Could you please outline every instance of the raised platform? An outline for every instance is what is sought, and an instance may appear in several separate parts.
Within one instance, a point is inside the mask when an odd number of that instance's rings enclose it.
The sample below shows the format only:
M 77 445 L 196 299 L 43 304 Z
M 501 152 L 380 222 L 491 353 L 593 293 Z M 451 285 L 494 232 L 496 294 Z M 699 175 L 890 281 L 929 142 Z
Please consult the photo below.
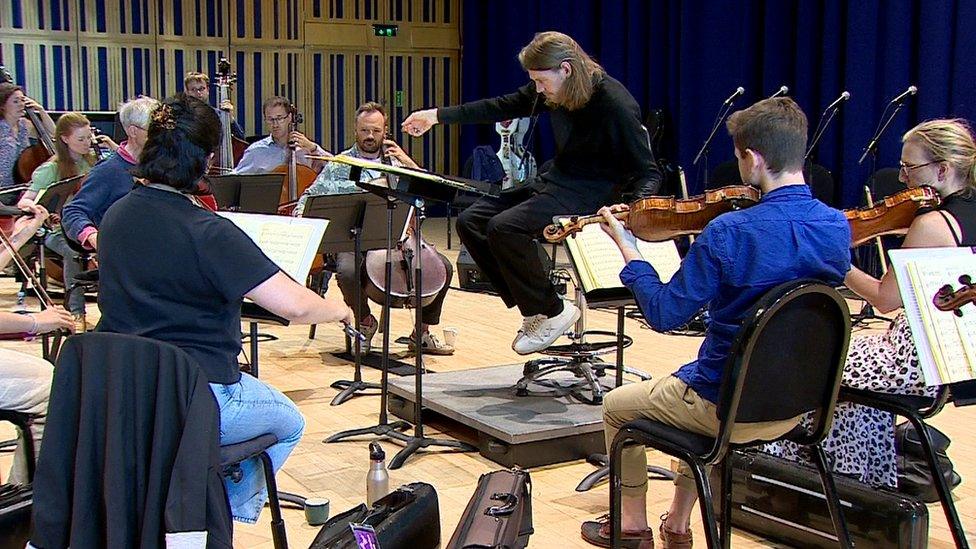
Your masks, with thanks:
M 603 453 L 605 449 L 602 420 L 602 407 L 583 403 L 571 396 L 565 387 L 579 381 L 570 374 L 562 372 L 552 377 L 558 386 L 529 385 L 531 395 L 522 397 L 516 396 L 514 386 L 523 374 L 522 363 L 461 371 L 427 374 L 423 381 L 425 421 L 428 413 L 434 413 L 472 428 L 478 432 L 477 446 L 481 455 L 504 466 L 533 467 L 587 458 L 591 453 Z M 408 421 L 414 421 L 414 379 L 410 377 L 390 378 L 390 413 Z M 609 390 L 613 385 L 612 369 L 600 382 Z

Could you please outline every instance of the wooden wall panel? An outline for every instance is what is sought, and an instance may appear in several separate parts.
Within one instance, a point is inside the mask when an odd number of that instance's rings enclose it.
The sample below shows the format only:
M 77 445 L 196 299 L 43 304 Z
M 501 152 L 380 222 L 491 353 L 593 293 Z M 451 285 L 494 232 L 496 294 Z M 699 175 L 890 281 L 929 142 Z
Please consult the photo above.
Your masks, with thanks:
M 457 172 L 457 127 L 437 128 L 422 139 L 403 139 L 398 124 L 412 109 L 456 102 L 459 98 L 459 0 L 0 0 L 0 59 L 33 96 L 51 109 L 114 110 L 119 102 L 141 94 L 163 97 L 183 90 L 183 74 L 193 69 L 215 77 L 218 58 L 226 55 L 238 77 L 233 93 L 238 119 L 249 136 L 265 133 L 261 103 L 271 95 L 283 95 L 296 102 L 306 119 L 302 131 L 331 151 L 338 151 L 353 143 L 354 109 L 364 101 L 380 101 L 390 108 L 392 134 L 423 166 Z M 376 22 L 396 22 L 401 26 L 397 38 L 373 37 L 371 25 Z

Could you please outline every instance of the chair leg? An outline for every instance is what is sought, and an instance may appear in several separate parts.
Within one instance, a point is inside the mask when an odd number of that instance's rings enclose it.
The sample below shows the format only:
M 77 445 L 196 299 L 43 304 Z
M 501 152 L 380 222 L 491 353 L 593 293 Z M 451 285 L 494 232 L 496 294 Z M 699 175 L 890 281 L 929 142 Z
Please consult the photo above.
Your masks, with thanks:
M 273 466 L 270 456 L 266 452 L 262 452 L 259 456 L 262 462 L 265 475 L 270 507 L 272 516 L 271 526 L 273 538 L 273 542 L 275 549 L 287 549 L 287 543 L 286 532 L 282 515 Z
M 622 451 L 625 443 L 630 441 L 628 436 L 621 437 L 619 432 L 611 444 L 610 455 L 610 516 L 612 528 L 611 533 L 611 547 L 620 547 L 622 539 L 622 492 L 621 463 Z
M 706 539 L 706 546 L 711 549 L 719 547 L 724 541 L 720 539 L 718 530 L 713 501 L 713 496 L 709 479 L 707 474 L 702 464 L 696 460 L 686 460 L 694 475 L 699 499 L 699 506 L 703 521 L 703 526 Z
M 969 549 L 969 545 L 962 525 L 952 498 L 952 495 L 933 447 L 932 441 L 923 421 L 913 414 L 905 414 L 917 433 L 924 450 L 929 469 L 935 483 L 941 504 L 957 548 Z
M 732 529 L 731 525 L 732 507 L 732 477 L 731 456 L 727 454 L 721 463 L 721 483 L 720 500 L 722 504 L 720 539 L 724 549 L 729 549 L 731 544 L 731 535 Z
M 816 466 L 820 475 L 825 497 L 839 545 L 846 549 L 854 548 L 842 511 L 839 498 L 833 478 L 832 474 L 829 468 L 826 454 L 820 445 L 817 444 L 812 447 Z

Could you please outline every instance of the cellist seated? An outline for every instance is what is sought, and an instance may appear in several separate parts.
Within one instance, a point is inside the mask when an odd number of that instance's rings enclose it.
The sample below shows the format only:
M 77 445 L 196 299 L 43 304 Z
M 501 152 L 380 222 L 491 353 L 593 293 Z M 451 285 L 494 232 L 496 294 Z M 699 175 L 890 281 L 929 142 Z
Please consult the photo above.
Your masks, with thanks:
M 330 156 L 327 152 L 300 132 L 292 129 L 293 123 L 292 106 L 288 99 L 277 95 L 264 101 L 262 108 L 265 122 L 270 129 L 270 135 L 250 145 L 245 151 L 234 172 L 238 174 L 260 174 L 273 172 L 278 167 L 286 163 L 289 142 L 294 142 L 296 146 L 296 162 L 312 169 L 317 173 L 321 171 L 325 163 L 320 160 L 312 160 L 305 157 L 309 155 L 320 156 Z
M 368 102 L 358 108 L 355 117 L 356 143 L 340 154 L 354 157 L 381 161 L 395 166 L 420 167 L 394 141 L 386 138 L 386 115 L 384 107 L 378 103 Z M 355 312 L 361 311 L 361 328 L 367 339 L 361 348 L 363 352 L 370 352 L 372 337 L 378 332 L 378 321 L 370 311 L 366 289 L 370 284 L 365 263 L 365 254 L 358 259 L 360 263 L 360 280 L 356 280 L 356 258 L 354 252 L 340 252 L 333 257 L 338 284 L 344 300 Z M 453 275 L 453 267 L 450 261 L 439 252 L 435 252 L 446 270 L 446 281 L 440 290 L 422 309 L 422 334 L 420 339 L 423 352 L 428 354 L 447 355 L 453 354 L 454 347 L 441 341 L 429 331 L 429 326 L 439 324 L 442 307 Z M 362 190 L 349 180 L 350 166 L 334 162 L 328 164 L 319 174 L 315 181 L 300 197 L 294 211 L 295 215 L 302 215 L 308 197 L 356 192 Z M 383 175 L 372 170 L 363 169 L 361 177 L 362 181 L 369 181 Z M 360 287 L 360 310 L 356 305 L 356 285 Z M 410 349 L 414 350 L 416 339 L 415 334 L 410 335 Z

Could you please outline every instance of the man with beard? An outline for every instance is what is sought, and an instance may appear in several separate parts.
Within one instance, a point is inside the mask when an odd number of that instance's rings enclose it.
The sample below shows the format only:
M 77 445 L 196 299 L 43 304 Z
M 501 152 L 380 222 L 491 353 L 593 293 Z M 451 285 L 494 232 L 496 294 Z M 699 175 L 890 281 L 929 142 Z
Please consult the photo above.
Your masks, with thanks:
M 396 142 L 387 138 L 387 121 L 385 108 L 377 102 L 366 102 L 357 109 L 355 117 L 356 143 L 339 154 L 410 168 L 419 168 L 416 162 L 400 148 Z M 356 305 L 356 285 L 363 289 L 366 279 L 365 268 L 360 257 L 361 276 L 358 282 L 355 277 L 355 255 L 352 251 L 335 254 L 334 261 L 338 284 L 345 302 L 355 312 L 362 311 L 361 327 L 367 340 L 361 347 L 364 353 L 370 351 L 372 338 L 378 330 L 378 320 L 371 314 L 365 291 L 360 291 L 360 310 Z M 311 196 L 362 192 L 350 178 L 351 166 L 336 162 L 329 162 L 313 183 L 300 197 L 295 209 L 295 215 L 302 215 L 306 202 Z M 429 331 L 429 326 L 439 324 L 441 309 L 449 286 L 449 282 L 442 289 L 431 303 L 422 308 L 422 332 L 421 342 L 424 354 L 453 355 L 454 348 L 441 341 Z M 360 181 L 367 181 L 384 176 L 379 171 L 363 169 Z M 453 277 L 453 266 L 447 258 L 438 253 L 447 271 L 447 282 Z M 410 348 L 414 348 L 416 339 L 412 334 Z
M 555 135 L 556 151 L 551 168 L 523 186 L 503 192 L 501 198 L 484 197 L 462 212 L 457 221 L 457 234 L 481 270 L 485 273 L 508 307 L 518 307 L 524 319 L 511 347 L 519 354 L 528 354 L 545 349 L 572 326 L 580 316 L 579 308 L 559 297 L 538 254 L 535 240 L 556 215 L 589 214 L 612 202 L 619 202 L 620 191 L 631 190 L 638 199 L 656 193 L 662 178 L 653 158 L 636 101 L 621 83 L 611 77 L 571 37 L 555 31 L 537 34 L 517 57 L 532 81 L 511 94 L 449 107 L 422 110 L 412 113 L 401 125 L 408 134 L 419 137 L 437 123 L 490 123 L 549 112 Z

